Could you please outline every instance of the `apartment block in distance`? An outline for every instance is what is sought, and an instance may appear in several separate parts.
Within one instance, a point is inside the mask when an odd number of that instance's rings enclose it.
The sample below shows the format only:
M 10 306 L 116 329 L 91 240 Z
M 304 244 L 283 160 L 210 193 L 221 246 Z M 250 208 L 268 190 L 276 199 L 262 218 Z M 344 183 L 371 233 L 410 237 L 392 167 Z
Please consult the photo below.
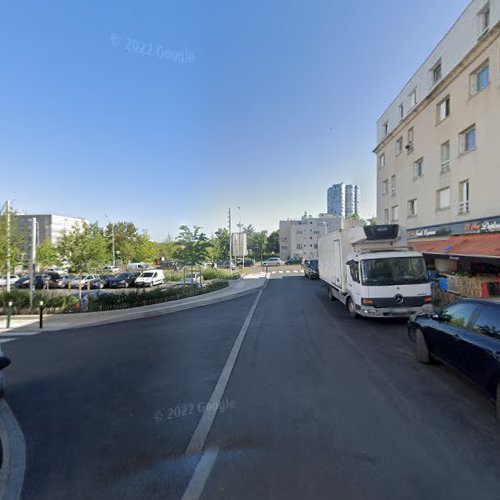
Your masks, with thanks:
M 348 217 L 354 214 L 359 214 L 359 205 L 360 189 L 358 185 L 345 185 L 343 181 L 328 188 L 327 193 L 327 213 L 338 216 Z
M 348 220 L 343 217 L 330 214 L 319 214 L 317 218 L 306 213 L 299 219 L 290 219 L 280 221 L 280 259 L 285 260 L 293 257 L 307 259 L 318 259 L 318 239 L 320 235 L 349 227 L 365 225 L 363 220 Z
M 500 256 L 500 234 L 490 235 L 500 230 L 500 198 L 498 191 L 500 170 L 500 0 L 473 0 L 379 119 L 377 123 L 377 145 L 374 151 L 377 156 L 377 219 L 379 223 L 399 223 L 409 228 L 409 237 L 414 239 L 433 238 L 425 244 L 418 240 L 416 246 L 423 252 L 443 260 L 461 260 L 467 265 L 466 255 L 488 257 L 490 264 L 500 264 L 500 260 L 491 261 Z M 463 247 L 464 235 L 490 233 L 474 239 L 472 249 Z
M 15 216 L 23 241 L 21 252 L 29 253 L 31 250 L 31 243 L 32 221 L 36 217 L 36 238 L 37 246 L 48 240 L 55 246 L 64 232 L 69 232 L 75 227 L 81 228 L 84 223 L 88 223 L 87 219 L 73 217 L 50 214 L 16 214 Z

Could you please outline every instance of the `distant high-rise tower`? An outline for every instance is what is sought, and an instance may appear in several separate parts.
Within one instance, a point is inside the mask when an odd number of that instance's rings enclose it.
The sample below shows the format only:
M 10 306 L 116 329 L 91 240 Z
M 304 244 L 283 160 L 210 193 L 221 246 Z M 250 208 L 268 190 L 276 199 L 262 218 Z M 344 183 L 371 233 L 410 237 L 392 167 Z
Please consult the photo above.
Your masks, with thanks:
M 359 207 L 360 189 L 358 185 L 345 185 L 341 182 L 328 188 L 327 193 L 327 212 L 334 215 L 347 217 L 355 213 L 359 214 Z

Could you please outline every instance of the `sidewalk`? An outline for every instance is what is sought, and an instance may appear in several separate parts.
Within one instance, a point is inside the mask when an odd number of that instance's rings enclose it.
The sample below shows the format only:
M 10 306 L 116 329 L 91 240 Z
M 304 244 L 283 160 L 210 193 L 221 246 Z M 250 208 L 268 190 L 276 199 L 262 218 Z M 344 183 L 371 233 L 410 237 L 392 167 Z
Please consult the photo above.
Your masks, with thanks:
M 43 330 L 39 330 L 39 315 L 17 317 L 13 316 L 10 329 L 5 328 L 6 317 L 0 318 L 0 335 L 11 336 L 21 336 L 50 331 L 54 331 L 73 328 L 79 328 L 103 324 L 150 317 L 208 305 L 232 299 L 256 292 L 265 285 L 267 279 L 265 273 L 259 273 L 249 278 L 242 278 L 229 284 L 226 288 L 202 295 L 159 304 L 128 309 L 102 312 L 44 315 Z

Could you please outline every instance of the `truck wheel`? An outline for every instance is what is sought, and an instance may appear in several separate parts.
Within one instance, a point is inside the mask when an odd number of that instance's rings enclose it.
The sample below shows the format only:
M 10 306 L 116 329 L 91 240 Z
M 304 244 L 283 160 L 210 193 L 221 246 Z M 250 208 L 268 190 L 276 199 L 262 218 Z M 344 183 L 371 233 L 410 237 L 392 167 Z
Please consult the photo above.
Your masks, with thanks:
M 425 364 L 430 364 L 432 360 L 425 338 L 421 330 L 417 329 L 415 333 L 416 337 L 415 345 L 416 347 L 416 358 L 418 362 Z
M 348 298 L 346 304 L 346 308 L 348 313 L 352 319 L 356 319 L 358 318 L 358 314 L 355 309 L 355 305 L 353 300 L 350 298 Z

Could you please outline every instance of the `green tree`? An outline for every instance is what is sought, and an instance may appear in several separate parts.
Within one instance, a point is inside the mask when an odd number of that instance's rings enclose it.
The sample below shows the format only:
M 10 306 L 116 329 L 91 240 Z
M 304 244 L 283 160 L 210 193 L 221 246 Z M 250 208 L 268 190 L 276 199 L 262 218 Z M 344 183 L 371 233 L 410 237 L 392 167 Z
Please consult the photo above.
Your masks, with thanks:
M 279 254 L 280 248 L 280 235 L 279 230 L 276 230 L 271 233 L 267 239 L 266 250 L 268 252 L 271 254 Z
M 138 247 L 144 242 L 140 241 L 141 236 L 137 227 L 132 222 L 120 221 L 115 223 L 109 223 L 106 227 L 104 233 L 108 242 L 108 245 L 111 250 L 113 233 L 114 230 L 115 250 L 120 256 L 123 261 L 127 263 L 132 261 L 138 251 Z
M 210 252 L 210 242 L 200 226 L 194 226 L 192 231 L 188 226 L 184 225 L 180 227 L 180 233 L 177 239 L 179 246 L 175 253 L 175 258 L 185 264 L 193 266 L 200 264 L 208 260 Z
M 215 233 L 214 237 L 211 239 L 212 251 L 212 258 L 215 260 L 229 260 L 229 251 L 230 245 L 229 232 L 227 228 L 219 228 Z
M 38 264 L 43 268 L 59 264 L 59 253 L 57 247 L 54 247 L 49 239 L 48 239 L 38 246 L 36 252 L 36 259 Z
M 347 217 L 347 219 L 357 220 L 361 219 L 360 218 L 359 214 L 355 212 L 355 213 L 352 214 Z
M 268 237 L 266 231 L 259 231 L 254 234 L 248 243 L 250 255 L 257 260 L 263 260 L 263 255 L 266 249 Z
M 137 262 L 143 262 L 141 261 L 149 262 L 153 261 L 159 258 L 158 249 L 157 244 L 150 240 L 148 233 L 144 232 L 138 236 L 133 246 L 134 250 L 133 259 Z
M 11 271 L 14 271 L 15 263 L 19 261 L 20 253 L 20 246 L 22 242 L 22 237 L 19 228 L 17 220 L 14 213 L 11 210 L 10 219 L 10 249 Z M 8 244 L 7 218 L 6 205 L 0 210 L 0 274 L 5 274 L 7 266 Z
M 64 234 L 59 243 L 58 248 L 59 254 L 69 260 L 71 268 L 80 273 L 87 272 L 96 269 L 109 262 L 110 258 L 108 243 L 105 236 L 102 233 L 96 222 L 92 224 L 83 224 L 82 228 L 74 228 L 68 233 Z
M 168 238 L 162 242 L 157 244 L 158 250 L 158 255 L 163 258 L 167 261 L 173 261 L 175 258 L 175 254 L 180 245 L 176 242 L 172 240 Z

